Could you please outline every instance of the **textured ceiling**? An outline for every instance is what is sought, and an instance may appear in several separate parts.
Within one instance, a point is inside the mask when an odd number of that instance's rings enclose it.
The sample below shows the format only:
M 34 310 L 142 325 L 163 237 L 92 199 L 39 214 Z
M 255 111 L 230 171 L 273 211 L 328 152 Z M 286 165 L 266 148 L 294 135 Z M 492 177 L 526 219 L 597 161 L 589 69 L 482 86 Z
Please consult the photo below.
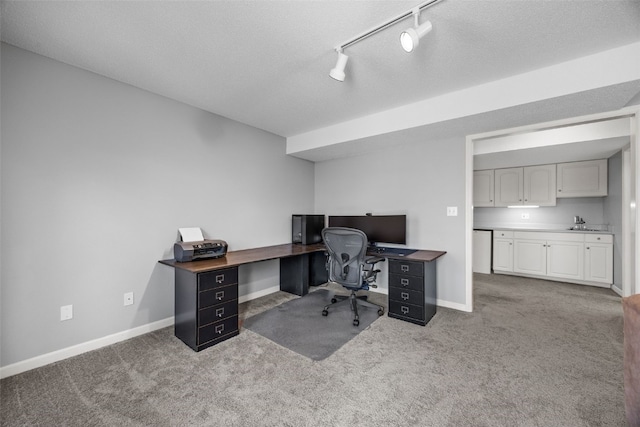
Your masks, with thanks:
M 430 19 L 434 28 L 412 55 L 402 51 L 397 40 L 400 31 L 411 24 L 410 18 L 346 50 L 350 58 L 345 82 L 339 83 L 327 77 L 337 58 L 332 48 L 361 32 L 415 6 L 419 1 L 215 1 L 3 1 L 0 12 L 2 41 L 114 79 L 283 136 L 291 136 L 391 108 L 617 47 L 640 40 L 640 1 L 495 0 L 491 1 L 445 0 L 422 12 L 422 19 Z

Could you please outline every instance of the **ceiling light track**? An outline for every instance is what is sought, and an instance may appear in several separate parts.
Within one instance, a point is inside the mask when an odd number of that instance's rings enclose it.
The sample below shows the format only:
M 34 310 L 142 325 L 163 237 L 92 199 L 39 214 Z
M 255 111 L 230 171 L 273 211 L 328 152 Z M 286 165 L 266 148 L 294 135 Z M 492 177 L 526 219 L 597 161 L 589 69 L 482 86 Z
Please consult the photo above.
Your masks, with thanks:
M 335 47 L 335 50 L 338 54 L 338 60 L 336 66 L 330 71 L 330 76 L 339 81 L 344 81 L 345 76 L 344 71 L 348 57 L 344 52 L 345 49 L 381 31 L 382 31 L 407 18 L 413 16 L 415 20 L 415 28 L 408 29 L 401 34 L 401 44 L 404 50 L 410 53 L 418 44 L 418 40 L 432 29 L 431 23 L 428 20 L 421 25 L 419 23 L 419 15 L 421 11 L 442 1 L 443 0 L 427 0 L 417 6 L 412 8 L 407 11 L 392 18 L 379 25 L 368 30 L 346 41 Z

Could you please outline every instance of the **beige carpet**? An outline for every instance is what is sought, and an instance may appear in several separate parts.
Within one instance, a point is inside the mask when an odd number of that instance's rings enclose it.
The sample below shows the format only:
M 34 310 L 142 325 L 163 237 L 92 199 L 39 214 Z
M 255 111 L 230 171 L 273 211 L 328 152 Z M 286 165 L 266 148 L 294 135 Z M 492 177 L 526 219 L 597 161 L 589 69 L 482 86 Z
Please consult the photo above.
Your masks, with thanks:
M 610 290 L 503 276 L 475 275 L 475 310 L 472 314 L 441 308 L 426 328 L 383 316 L 326 359 L 315 362 L 244 328 L 237 337 L 196 354 L 175 337 L 171 327 L 0 381 L 2 426 L 28 425 L 109 426 L 119 425 L 178 426 L 596 426 L 624 426 L 622 362 L 622 313 L 620 299 Z M 281 292 L 241 305 L 243 319 L 296 297 Z

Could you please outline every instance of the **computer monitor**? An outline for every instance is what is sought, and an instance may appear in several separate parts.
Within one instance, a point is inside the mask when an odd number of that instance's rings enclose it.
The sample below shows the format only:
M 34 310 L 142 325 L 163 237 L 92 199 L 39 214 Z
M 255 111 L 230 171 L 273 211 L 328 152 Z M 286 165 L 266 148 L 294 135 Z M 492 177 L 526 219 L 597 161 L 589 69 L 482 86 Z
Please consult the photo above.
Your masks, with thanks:
M 406 215 L 365 215 L 361 216 L 328 216 L 328 227 L 345 227 L 359 229 L 365 233 L 370 244 L 382 243 L 401 244 L 406 244 Z

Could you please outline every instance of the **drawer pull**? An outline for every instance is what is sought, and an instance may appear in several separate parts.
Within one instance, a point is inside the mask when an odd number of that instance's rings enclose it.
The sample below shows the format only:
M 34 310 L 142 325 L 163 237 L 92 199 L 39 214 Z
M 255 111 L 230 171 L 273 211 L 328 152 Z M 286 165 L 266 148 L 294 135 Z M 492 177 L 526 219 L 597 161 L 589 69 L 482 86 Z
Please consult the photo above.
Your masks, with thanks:
M 218 274 L 215 279 L 218 284 L 223 283 L 225 279 L 225 275 L 223 274 Z
M 215 313 L 217 317 L 223 317 L 224 313 L 224 307 L 216 309 L 216 313 Z
M 409 312 L 409 307 L 405 306 L 401 306 L 401 310 L 402 314 L 408 314 Z
M 402 292 L 401 294 L 401 298 L 406 301 L 407 300 L 409 299 L 409 294 L 405 292 Z
M 407 265 L 401 265 L 401 271 L 404 272 L 408 272 L 409 270 L 409 266 Z
M 224 299 L 224 293 L 225 295 L 224 291 L 220 291 L 216 292 L 216 299 L 220 301 Z
M 224 331 L 224 324 L 219 324 L 221 325 L 216 325 L 215 329 L 215 333 L 220 334 Z
M 404 286 L 408 286 L 409 284 L 409 279 L 405 278 L 401 278 L 400 283 Z

